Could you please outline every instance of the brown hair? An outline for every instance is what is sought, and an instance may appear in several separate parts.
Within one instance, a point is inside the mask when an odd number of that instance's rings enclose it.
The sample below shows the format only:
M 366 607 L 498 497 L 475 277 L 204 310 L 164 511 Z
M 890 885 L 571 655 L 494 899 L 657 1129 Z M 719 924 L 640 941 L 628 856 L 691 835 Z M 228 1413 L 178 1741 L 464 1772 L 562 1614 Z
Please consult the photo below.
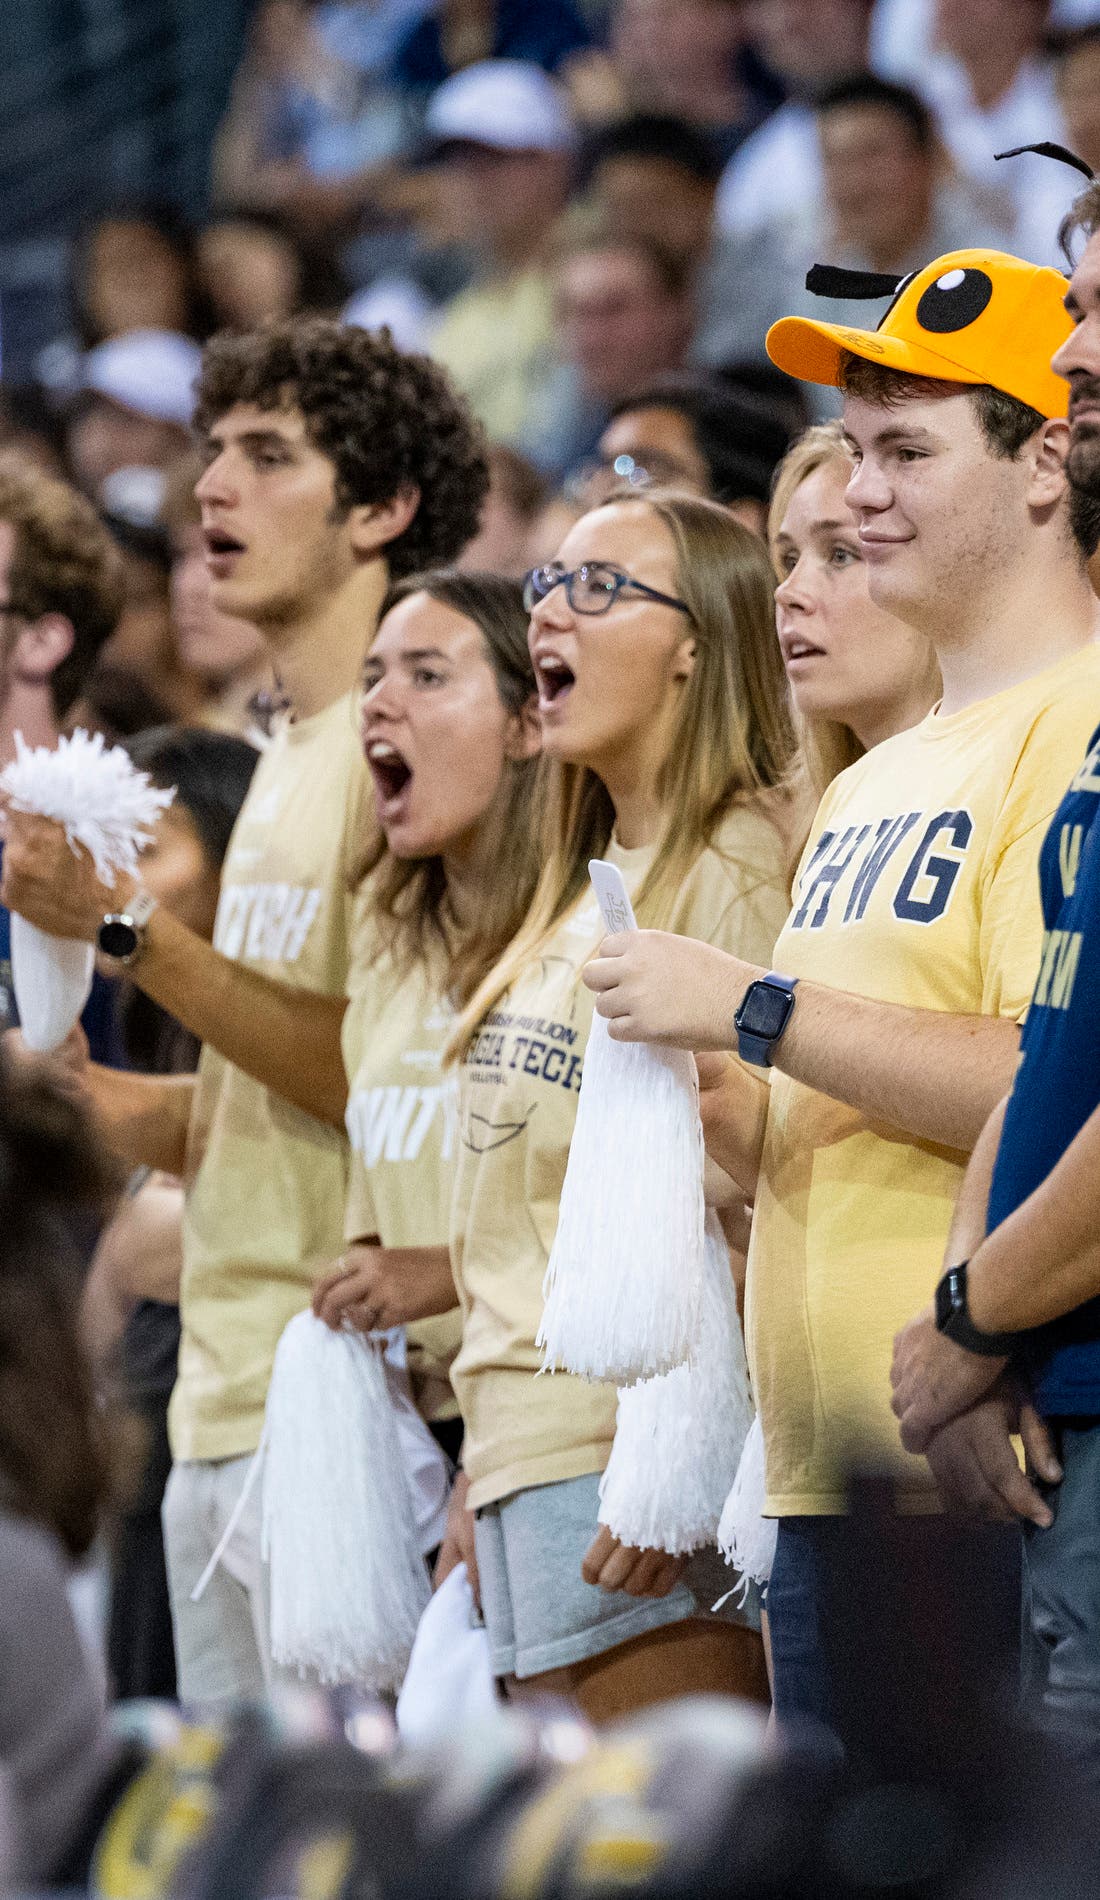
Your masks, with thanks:
M 64 616 L 73 628 L 73 646 L 51 676 L 50 685 L 55 714 L 61 718 L 78 698 L 99 652 L 114 629 L 122 610 L 125 593 L 121 554 L 90 502 L 68 485 L 13 455 L 0 457 L 0 520 L 13 528 L 14 545 L 8 581 L 10 598 L 20 617 L 32 622 L 51 612 Z
M 1058 236 L 1063 252 L 1070 267 L 1074 266 L 1073 239 L 1079 234 L 1087 240 L 1092 238 L 1100 228 L 1100 178 L 1086 185 L 1076 198 L 1060 226 Z
M 900 371 L 845 352 L 841 364 L 841 383 L 844 393 L 884 407 L 893 407 L 908 401 L 939 399 L 963 393 L 969 398 L 991 454 L 1000 459 L 1015 460 L 1027 442 L 1047 420 L 1038 410 L 993 386 L 965 384 Z
M 449 993 L 457 1004 L 464 1003 L 504 951 L 518 929 L 530 901 L 538 872 L 535 795 L 537 759 L 510 760 L 496 804 L 499 829 L 493 878 L 481 904 L 476 929 L 459 936 L 446 913 L 446 877 L 442 858 L 401 859 L 390 852 L 380 832 L 369 849 L 362 873 L 371 877 L 371 916 L 382 946 L 400 970 L 407 970 L 427 956 L 433 940 L 446 949 Z M 503 706 L 510 714 L 521 714 L 537 686 L 527 644 L 528 621 L 521 583 L 492 574 L 444 569 L 408 578 L 392 585 L 381 605 L 379 623 L 397 604 L 421 592 L 477 625 Z
M 476 531 L 488 484 L 483 433 L 444 370 L 427 356 L 399 352 L 386 329 L 373 332 L 321 318 L 289 319 L 243 335 L 221 333 L 206 347 L 198 386 L 195 428 L 201 437 L 236 404 L 253 404 L 267 411 L 295 406 L 301 413 L 310 443 L 333 463 L 337 504 L 344 511 L 356 505 L 389 502 L 403 492 L 416 489 L 420 499 L 413 521 L 385 548 L 390 576 L 396 578 L 455 559 Z
M 0 1482 L 4 1505 L 52 1530 L 72 1556 L 82 1555 L 92 1543 L 109 1490 L 109 1461 L 104 1429 L 80 1339 L 78 1317 L 81 1277 L 78 1250 L 79 1223 L 87 1229 L 104 1210 L 107 1191 L 105 1167 L 82 1112 L 39 1080 L 22 1080 L 4 1062 L 0 1066 Z
M 681 699 L 674 735 L 657 782 L 663 824 L 653 860 L 634 905 L 641 924 L 659 928 L 670 921 L 684 880 L 724 818 L 738 804 L 785 785 L 795 749 L 782 664 L 774 631 L 774 590 L 766 547 L 721 505 L 687 494 L 653 491 L 614 498 L 614 505 L 645 507 L 666 527 L 676 549 L 677 591 L 687 607 L 696 638 L 696 660 Z M 479 1022 L 534 957 L 586 886 L 588 860 L 604 855 L 614 827 L 615 810 L 606 787 L 589 767 L 544 758 L 540 772 L 543 819 L 542 870 L 528 914 L 510 948 L 475 993 L 455 1029 L 450 1054 L 463 1053 Z

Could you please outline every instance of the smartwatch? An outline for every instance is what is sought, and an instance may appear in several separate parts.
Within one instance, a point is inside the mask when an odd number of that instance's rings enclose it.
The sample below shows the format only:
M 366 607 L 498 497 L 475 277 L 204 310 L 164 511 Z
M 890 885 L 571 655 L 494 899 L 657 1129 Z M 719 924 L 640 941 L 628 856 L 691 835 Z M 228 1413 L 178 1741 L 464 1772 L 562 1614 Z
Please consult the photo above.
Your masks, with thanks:
M 938 1283 L 935 1294 L 935 1321 L 937 1330 L 966 1351 L 982 1357 L 1007 1357 L 1019 1346 L 1020 1334 L 1011 1332 L 993 1333 L 980 1331 L 973 1323 L 969 1315 L 967 1291 L 968 1260 L 946 1271 Z
M 131 967 L 141 955 L 145 944 L 146 925 L 157 906 L 157 900 L 147 892 L 139 889 L 133 895 L 125 911 L 106 913 L 99 926 L 96 937 L 96 947 L 99 953 L 120 967 Z
M 771 1066 L 774 1051 L 786 1028 L 795 1005 L 794 992 L 797 980 L 771 972 L 750 985 L 734 1018 L 738 1053 L 742 1060 L 757 1066 Z

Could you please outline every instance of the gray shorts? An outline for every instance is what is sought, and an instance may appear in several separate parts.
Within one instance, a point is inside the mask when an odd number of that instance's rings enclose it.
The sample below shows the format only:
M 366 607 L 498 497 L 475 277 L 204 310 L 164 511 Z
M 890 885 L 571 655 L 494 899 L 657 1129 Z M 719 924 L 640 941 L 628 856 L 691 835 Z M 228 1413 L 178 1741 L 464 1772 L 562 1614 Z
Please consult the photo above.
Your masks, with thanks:
M 476 1511 L 475 1540 L 483 1612 L 495 1676 L 531 1677 L 597 1656 L 648 1631 L 694 1617 L 711 1615 L 718 1598 L 735 1591 L 718 1614 L 720 1619 L 759 1629 L 759 1598 L 752 1586 L 745 1606 L 739 1604 L 741 1578 L 711 1549 L 693 1557 L 681 1582 L 664 1599 L 640 1598 L 586 1584 L 581 1575 L 581 1563 L 598 1529 L 599 1474 L 524 1489 Z

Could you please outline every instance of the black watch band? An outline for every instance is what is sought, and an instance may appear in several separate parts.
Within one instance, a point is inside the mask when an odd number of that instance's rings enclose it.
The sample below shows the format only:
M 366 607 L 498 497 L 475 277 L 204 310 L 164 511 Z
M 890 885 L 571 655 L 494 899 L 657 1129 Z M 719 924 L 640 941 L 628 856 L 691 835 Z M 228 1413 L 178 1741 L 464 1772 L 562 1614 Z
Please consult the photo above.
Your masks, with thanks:
M 938 1331 L 965 1350 L 981 1357 L 1009 1357 L 1019 1344 L 1020 1334 L 1008 1332 L 996 1333 L 983 1332 L 974 1325 L 969 1314 L 967 1291 L 968 1260 L 945 1271 L 937 1286 L 935 1296 L 935 1322 Z

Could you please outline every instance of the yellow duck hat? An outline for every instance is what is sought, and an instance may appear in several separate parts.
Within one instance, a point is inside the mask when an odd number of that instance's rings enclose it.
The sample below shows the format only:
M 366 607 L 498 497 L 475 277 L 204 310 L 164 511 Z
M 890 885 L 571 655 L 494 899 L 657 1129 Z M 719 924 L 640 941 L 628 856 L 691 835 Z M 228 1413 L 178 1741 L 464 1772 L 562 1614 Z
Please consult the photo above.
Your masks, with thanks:
M 992 250 L 974 249 L 947 253 L 900 282 L 816 266 L 807 279 L 808 288 L 844 295 L 847 281 L 854 296 L 881 295 L 895 289 L 894 301 L 876 330 L 865 330 L 799 317 L 782 318 L 767 332 L 766 350 L 774 365 L 801 381 L 840 387 L 842 358 L 846 352 L 901 372 L 963 384 L 991 386 L 1027 404 L 1049 419 L 1067 415 L 1069 386 L 1049 368 L 1052 357 L 1072 331 L 1073 324 L 1063 305 L 1068 281 L 1059 271 Z

